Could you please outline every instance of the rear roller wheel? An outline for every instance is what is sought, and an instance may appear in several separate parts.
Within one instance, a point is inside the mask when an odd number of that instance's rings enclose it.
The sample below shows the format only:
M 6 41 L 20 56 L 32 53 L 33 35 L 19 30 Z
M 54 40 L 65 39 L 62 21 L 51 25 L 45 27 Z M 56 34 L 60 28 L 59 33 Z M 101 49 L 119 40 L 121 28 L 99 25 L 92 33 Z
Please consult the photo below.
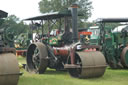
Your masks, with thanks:
M 70 68 L 69 70 L 69 74 L 73 77 L 82 78 L 86 78 L 99 77 L 103 75 L 105 71 L 107 65 L 106 64 L 105 58 L 102 53 L 97 51 L 98 52 L 77 52 L 75 56 L 75 65 L 80 65 L 80 68 Z
M 46 69 L 48 64 L 48 60 L 46 59 L 47 57 L 48 56 L 46 47 L 43 43 L 37 42 L 38 43 L 34 43 L 30 45 L 27 51 L 27 67 L 29 72 L 39 73 L 40 74 L 44 73 Z
M 128 47 L 125 47 L 122 52 L 121 57 L 121 62 L 124 67 L 124 68 L 128 68 Z

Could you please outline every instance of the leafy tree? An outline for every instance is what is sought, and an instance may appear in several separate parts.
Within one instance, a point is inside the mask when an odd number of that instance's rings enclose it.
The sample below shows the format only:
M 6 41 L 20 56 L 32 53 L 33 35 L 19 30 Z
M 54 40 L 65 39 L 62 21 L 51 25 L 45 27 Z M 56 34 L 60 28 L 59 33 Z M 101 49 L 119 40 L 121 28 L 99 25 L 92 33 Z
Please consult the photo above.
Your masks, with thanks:
M 64 10 L 64 9 L 69 7 L 72 5 L 70 4 L 77 3 L 79 6 L 79 12 L 84 14 L 84 18 L 83 16 L 82 19 L 86 20 L 91 16 L 91 12 L 92 6 L 91 7 L 92 2 L 88 0 L 41 0 L 39 3 L 39 8 L 41 13 L 52 12 Z
M 11 15 L 6 18 L 1 26 L 1 28 L 8 29 L 9 32 L 10 30 L 11 34 L 12 32 L 14 36 L 17 36 L 22 33 L 26 33 L 28 29 L 28 26 L 26 25 L 21 21 L 19 21 L 19 17 L 18 19 L 15 15 Z
M 92 26 L 96 26 L 97 25 L 93 22 L 85 22 L 84 25 L 85 28 L 88 28 Z

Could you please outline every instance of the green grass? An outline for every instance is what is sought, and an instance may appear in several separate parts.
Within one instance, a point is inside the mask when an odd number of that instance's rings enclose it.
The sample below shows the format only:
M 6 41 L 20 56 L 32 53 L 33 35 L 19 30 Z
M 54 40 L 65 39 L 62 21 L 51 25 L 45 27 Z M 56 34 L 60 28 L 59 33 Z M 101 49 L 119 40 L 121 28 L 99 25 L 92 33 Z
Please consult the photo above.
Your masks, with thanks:
M 31 74 L 27 72 L 23 69 L 21 69 L 21 72 L 25 73 L 21 76 L 20 77 L 19 84 L 17 85 L 128 85 L 128 70 L 114 70 L 107 68 L 106 72 L 105 73 L 102 77 L 98 78 L 86 79 L 81 79 L 73 78 L 67 73 L 69 72 L 64 72 L 56 71 L 52 69 L 46 69 L 48 70 L 44 73 L 46 74 L 41 75 L 37 74 Z M 21 57 L 18 58 L 18 59 L 20 63 L 25 63 L 25 59 L 24 59 Z
M 21 56 L 18 56 L 18 61 L 23 64 L 26 64 L 26 58 Z

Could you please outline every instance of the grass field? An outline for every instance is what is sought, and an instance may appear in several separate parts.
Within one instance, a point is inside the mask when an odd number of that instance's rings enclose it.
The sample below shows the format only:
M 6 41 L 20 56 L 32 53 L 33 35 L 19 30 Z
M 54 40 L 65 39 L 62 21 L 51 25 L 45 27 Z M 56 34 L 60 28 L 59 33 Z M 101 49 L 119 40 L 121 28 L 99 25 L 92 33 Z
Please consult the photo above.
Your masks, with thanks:
M 27 72 L 23 69 L 21 69 L 21 72 L 25 73 L 20 77 L 19 84 L 17 85 L 128 85 L 128 70 L 114 70 L 107 68 L 106 72 L 105 73 L 102 77 L 98 78 L 88 79 L 81 79 L 73 78 L 67 73 L 69 72 L 63 72 L 57 71 L 50 69 L 46 69 L 48 70 L 44 73 L 46 74 L 41 75 L 37 74 L 31 74 Z M 20 57 L 18 59 L 20 63 L 25 63 L 25 59 L 24 59 Z

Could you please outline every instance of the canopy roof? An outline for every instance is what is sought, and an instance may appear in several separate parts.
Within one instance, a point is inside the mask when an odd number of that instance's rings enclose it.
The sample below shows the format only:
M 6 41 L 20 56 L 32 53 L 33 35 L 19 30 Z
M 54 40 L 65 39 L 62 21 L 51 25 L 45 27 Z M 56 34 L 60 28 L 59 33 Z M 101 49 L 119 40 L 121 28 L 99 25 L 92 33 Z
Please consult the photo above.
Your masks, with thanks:
M 0 18 L 4 18 L 8 16 L 8 13 L 4 11 L 0 10 Z
M 128 18 L 100 18 L 96 20 L 96 22 L 101 23 L 109 23 L 118 22 L 116 23 L 121 22 L 128 22 Z
M 66 10 L 61 11 L 59 12 L 45 13 L 39 16 L 28 18 L 23 20 L 46 20 L 53 19 L 62 18 L 66 16 L 71 16 L 71 11 L 66 9 Z M 82 14 L 78 14 L 78 16 L 84 16 Z

